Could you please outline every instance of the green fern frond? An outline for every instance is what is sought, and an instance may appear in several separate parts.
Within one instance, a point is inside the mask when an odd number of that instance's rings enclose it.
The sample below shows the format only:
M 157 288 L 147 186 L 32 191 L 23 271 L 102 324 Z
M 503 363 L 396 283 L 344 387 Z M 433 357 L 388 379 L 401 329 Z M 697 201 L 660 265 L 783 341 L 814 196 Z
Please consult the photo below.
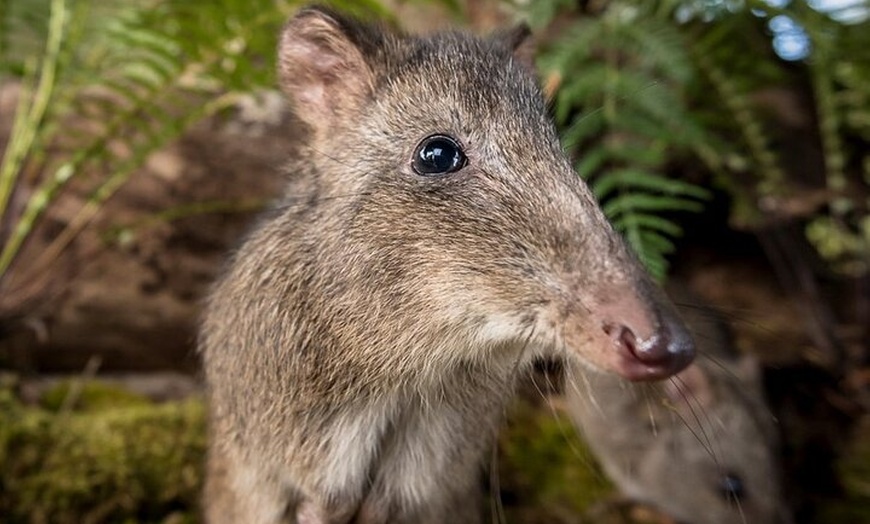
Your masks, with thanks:
M 644 170 L 657 170 L 668 160 L 670 152 L 668 148 L 669 144 L 665 140 L 651 141 L 644 137 L 620 136 L 618 141 L 612 140 L 599 146 L 607 151 L 607 157 L 614 163 L 618 165 L 630 165 L 638 167 Z
M 620 137 L 619 141 L 612 141 L 600 143 L 584 148 L 575 164 L 575 169 L 582 179 L 589 179 L 593 174 L 603 171 L 605 164 L 632 165 L 645 170 L 658 169 L 667 159 L 667 152 L 664 143 L 652 143 L 636 140 L 631 137 Z
M 620 230 L 648 230 L 652 232 L 657 232 L 668 237 L 675 238 L 683 234 L 683 228 L 672 221 L 656 215 L 635 213 L 621 216 L 614 220 Z
M 670 22 L 666 22 L 656 18 L 647 18 L 644 23 L 621 24 L 619 28 L 625 40 L 622 48 L 638 60 L 641 68 L 655 72 L 664 79 L 681 84 L 690 81 L 693 76 L 693 70 L 690 62 L 686 60 L 685 49 L 685 39 L 675 26 Z
M 706 199 L 710 197 L 709 191 L 693 184 L 673 179 L 669 179 L 645 170 L 634 168 L 617 168 L 609 171 L 596 180 L 592 187 L 594 195 L 600 200 L 604 200 L 616 192 L 639 191 L 661 193 L 659 194 L 675 197 L 688 197 L 696 199 Z
M 34 0 L 27 2 L 8 0 L 0 0 L 0 77 L 7 75 L 17 77 L 24 75 L 26 58 L 40 54 L 45 48 L 48 24 L 51 10 L 51 0 Z
M 686 52 L 685 37 L 668 21 L 652 15 L 656 9 L 639 2 L 623 1 L 610 3 L 601 18 L 581 18 L 546 50 L 539 62 L 545 70 L 556 71 L 563 80 L 555 99 L 554 109 L 565 147 L 575 158 L 575 168 L 582 177 L 588 180 L 606 215 L 656 277 L 663 278 L 667 268 L 666 256 L 674 249 L 673 239 L 682 234 L 682 228 L 672 220 L 675 213 L 701 210 L 709 193 L 700 187 L 665 176 L 662 172 L 667 161 L 680 153 L 704 149 L 707 138 L 703 126 L 693 118 L 683 96 L 684 84 L 692 78 L 694 67 Z
M 834 67 L 834 81 L 843 86 L 843 90 L 835 94 L 836 104 L 843 108 L 844 116 L 844 124 L 852 129 L 870 143 L 870 89 L 866 86 L 870 86 L 870 68 L 862 69 L 851 63 L 840 63 Z
M 782 188 L 784 174 L 771 147 L 768 135 L 764 132 L 764 128 L 757 113 L 752 108 L 748 93 L 740 88 L 738 81 L 710 57 L 699 52 L 693 55 L 701 71 L 719 95 L 720 99 L 738 126 L 741 135 L 756 165 L 760 180 L 757 186 L 760 194 L 771 194 Z
M 20 215 L 11 218 L 14 223 L 1 229 L 8 235 L 0 241 L 0 279 L 41 216 L 71 181 L 88 172 L 102 174 L 85 205 L 35 263 L 26 269 L 34 272 L 49 262 L 93 219 L 105 200 L 117 191 L 152 152 L 178 137 L 195 122 L 224 109 L 243 92 L 274 85 L 275 39 L 281 25 L 302 0 L 275 2 L 271 0 L 220 0 L 196 3 L 179 0 L 153 0 L 137 3 L 122 1 L 101 3 L 75 2 L 65 43 L 57 59 L 57 75 L 52 84 L 59 88 L 43 120 L 34 127 L 36 134 L 17 158 L 27 160 L 32 171 L 44 173 Z M 375 0 L 349 1 L 332 2 L 355 11 L 383 14 L 384 10 Z M 1 186 L 11 191 L 16 180 L 6 176 Z M 77 133 L 68 133 L 68 121 L 77 123 Z M 49 147 L 55 150 L 50 163 L 43 152 Z M 1 0 L 18 6 L 31 0 Z M 0 25 L 10 18 L 1 10 Z
M 610 73 L 610 68 L 605 64 L 589 64 L 589 66 L 575 69 L 566 63 L 553 61 L 552 66 L 563 74 L 569 75 L 560 89 L 555 102 L 555 116 L 558 122 L 566 122 L 573 112 L 577 110 L 577 101 L 599 101 L 603 96 L 601 88 L 606 82 Z M 575 71 L 582 71 L 582 74 L 570 75 Z
M 0 168 L 0 218 L 7 216 L 7 206 L 17 183 L 28 153 L 37 139 L 38 133 L 54 91 L 58 69 L 59 52 L 64 39 L 67 17 L 67 6 L 64 0 L 52 0 L 44 58 L 40 65 L 38 76 L 34 72 L 32 88 L 29 84 L 29 78 L 18 106 L 12 130 Z M 22 242 L 8 243 L 4 241 L 0 249 L 0 277 L 5 273 Z M 0 225 L 0 231 L 6 230 L 9 235 L 22 229 L 21 224 L 11 228 L 5 223 Z M 44 208 L 45 204 L 36 197 L 34 204 Z
M 668 243 L 667 239 L 661 235 L 652 233 L 648 230 L 630 227 L 623 225 L 622 232 L 630 248 L 635 252 L 642 263 L 656 280 L 662 281 L 666 275 L 669 266 L 666 255 L 673 252 L 673 245 Z
M 603 204 L 602 209 L 607 217 L 613 220 L 624 214 L 629 215 L 644 212 L 662 212 L 683 211 L 698 212 L 703 209 L 703 203 L 685 198 L 649 193 L 633 192 L 619 195 Z
M 533 2 L 523 2 L 522 4 L 516 0 L 512 0 L 511 3 L 518 7 L 524 18 L 529 25 L 534 28 L 542 28 L 552 21 L 557 14 L 573 10 L 576 6 L 576 0 L 537 0 Z
M 576 149 L 588 139 L 599 137 L 606 129 L 607 121 L 603 111 L 599 109 L 592 110 L 585 113 L 578 114 L 571 120 L 571 113 L 572 103 L 570 99 L 566 98 L 564 102 L 566 109 L 566 114 L 563 120 L 559 121 L 564 129 L 561 134 L 564 147 L 570 152 L 576 152 Z
M 610 219 L 655 274 L 667 267 L 666 255 L 681 232 L 672 215 L 702 207 L 707 192 L 684 182 L 671 185 L 672 179 L 664 173 L 665 167 L 692 154 L 731 196 L 731 221 L 739 227 L 750 228 L 763 224 L 770 211 L 760 208 L 762 202 L 782 203 L 800 193 L 780 145 L 792 141 L 771 116 L 776 113 L 787 114 L 780 107 L 761 107 L 759 101 L 773 92 L 808 93 L 814 102 L 817 141 L 823 156 L 823 173 L 804 172 L 802 185 L 824 179 L 832 200 L 808 218 L 808 237 L 830 262 L 849 259 L 851 267 L 867 267 L 850 262 L 867 254 L 867 187 L 870 183 L 870 69 L 867 57 L 870 41 L 867 21 L 840 23 L 806 2 L 791 2 L 775 8 L 763 0 L 742 3 L 619 0 L 589 7 L 583 3 L 583 13 L 544 52 L 539 62 L 546 71 L 556 72 L 562 83 L 553 103 L 566 148 L 574 156 L 576 171 L 589 181 Z M 812 54 L 801 64 L 786 68 L 773 51 L 770 22 L 776 15 L 791 18 L 810 35 Z M 551 0 L 542 12 L 556 4 Z

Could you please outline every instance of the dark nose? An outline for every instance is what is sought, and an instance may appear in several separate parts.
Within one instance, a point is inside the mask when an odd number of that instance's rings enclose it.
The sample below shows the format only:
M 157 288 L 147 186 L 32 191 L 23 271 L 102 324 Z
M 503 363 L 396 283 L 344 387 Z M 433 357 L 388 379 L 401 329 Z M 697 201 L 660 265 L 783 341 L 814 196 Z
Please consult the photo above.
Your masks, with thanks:
M 645 338 L 638 336 L 630 326 L 623 324 L 605 324 L 603 328 L 622 357 L 627 378 L 634 380 L 657 380 L 673 375 L 687 367 L 695 355 L 694 344 L 690 335 L 680 320 L 667 318 L 659 320 L 655 329 Z

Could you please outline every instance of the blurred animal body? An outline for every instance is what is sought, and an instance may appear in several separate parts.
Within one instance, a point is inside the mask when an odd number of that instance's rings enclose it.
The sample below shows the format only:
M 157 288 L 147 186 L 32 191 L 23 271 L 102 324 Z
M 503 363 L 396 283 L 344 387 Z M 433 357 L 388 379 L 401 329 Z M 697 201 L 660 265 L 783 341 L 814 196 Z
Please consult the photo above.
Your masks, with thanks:
M 737 355 L 723 323 L 710 308 L 691 305 L 682 309 L 683 316 L 694 336 L 699 356 L 690 366 L 670 379 L 654 384 L 633 384 L 581 368 L 573 369 L 573 379 L 566 387 L 568 412 L 607 474 L 627 497 L 656 507 L 682 522 L 694 524 L 783 524 L 791 522 L 789 506 L 783 494 L 777 433 L 773 418 L 765 402 L 758 363 L 750 357 Z M 678 303 L 697 304 L 698 300 L 684 290 L 672 289 L 671 296 Z

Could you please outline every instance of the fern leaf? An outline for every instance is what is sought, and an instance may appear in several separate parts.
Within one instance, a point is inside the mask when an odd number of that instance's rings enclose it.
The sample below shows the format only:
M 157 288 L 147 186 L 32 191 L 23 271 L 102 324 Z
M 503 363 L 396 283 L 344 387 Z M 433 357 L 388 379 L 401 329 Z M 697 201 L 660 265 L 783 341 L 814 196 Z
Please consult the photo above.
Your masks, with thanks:
M 610 156 L 608 150 L 604 147 L 597 147 L 586 151 L 581 155 L 579 160 L 575 164 L 575 169 L 582 179 L 588 179 L 603 166 Z
M 629 246 L 638 257 L 643 264 L 656 280 L 661 281 L 667 273 L 668 263 L 663 253 L 657 250 L 652 248 L 648 241 L 647 236 L 642 234 L 641 229 L 628 229 L 623 232 Z
M 640 230 L 646 229 L 658 232 L 671 237 L 680 237 L 683 233 L 683 229 L 679 225 L 672 221 L 657 215 L 647 214 L 624 214 L 614 219 L 613 224 L 616 229 L 622 231 L 633 229 Z
M 703 205 L 697 201 L 671 196 L 653 195 L 642 193 L 631 193 L 620 195 L 606 202 L 602 207 L 606 216 L 611 219 L 623 213 L 628 213 L 666 211 L 683 211 L 698 212 L 703 209 Z
M 693 76 L 693 69 L 689 58 L 686 52 L 688 46 L 678 30 L 655 20 L 648 20 L 644 23 L 637 23 L 625 24 L 621 27 L 624 35 L 629 41 L 624 45 L 634 50 L 633 56 L 639 57 L 648 68 L 655 71 L 665 79 L 673 81 L 679 84 L 686 84 Z
M 570 126 L 562 132 L 562 141 L 565 148 L 569 150 L 574 150 L 586 140 L 592 137 L 598 136 L 605 131 L 606 121 L 603 111 L 599 110 L 593 110 L 581 115 L 578 115 Z
M 710 194 L 706 189 L 680 180 L 670 179 L 643 170 L 630 168 L 624 168 L 611 171 L 598 178 L 593 185 L 593 190 L 598 200 L 603 200 L 610 196 L 614 191 L 643 190 L 649 192 L 656 192 L 667 195 L 692 197 L 698 199 L 704 199 L 709 198 Z

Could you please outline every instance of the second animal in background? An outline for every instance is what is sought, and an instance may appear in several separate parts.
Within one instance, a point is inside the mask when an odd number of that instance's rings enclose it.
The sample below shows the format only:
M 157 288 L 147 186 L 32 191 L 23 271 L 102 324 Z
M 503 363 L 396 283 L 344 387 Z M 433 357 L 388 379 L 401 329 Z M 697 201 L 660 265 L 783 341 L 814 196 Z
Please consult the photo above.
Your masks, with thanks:
M 607 474 L 625 496 L 653 506 L 682 522 L 697 524 L 784 524 L 792 522 L 782 487 L 778 437 L 774 419 L 765 401 L 757 362 L 750 357 L 737 355 L 725 324 L 711 308 L 696 305 L 699 300 L 682 289 L 670 289 L 671 297 L 680 307 L 684 319 L 694 334 L 699 356 L 693 364 L 673 378 L 654 384 L 634 384 L 576 367 L 569 370 L 565 390 L 568 412 Z

